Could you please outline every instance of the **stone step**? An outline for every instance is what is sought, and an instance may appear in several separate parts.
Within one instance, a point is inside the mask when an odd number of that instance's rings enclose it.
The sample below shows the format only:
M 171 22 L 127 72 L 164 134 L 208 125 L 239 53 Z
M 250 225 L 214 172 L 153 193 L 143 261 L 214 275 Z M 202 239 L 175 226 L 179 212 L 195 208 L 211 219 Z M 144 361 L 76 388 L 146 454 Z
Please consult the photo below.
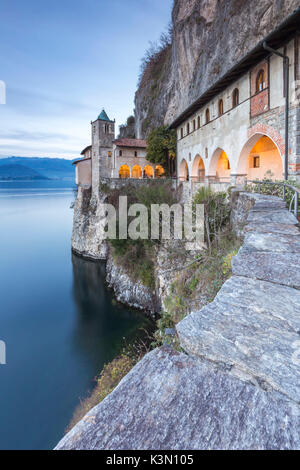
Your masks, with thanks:
M 299 258 L 299 254 L 295 253 L 270 252 L 254 251 L 247 251 L 242 248 L 239 252 L 237 256 L 232 259 L 232 269 L 233 275 L 239 276 L 250 277 L 256 279 L 268 281 L 278 284 L 280 284 L 295 288 L 300 290 L 300 279 Z
M 298 222 L 294 215 L 286 210 L 282 209 L 276 210 L 255 210 L 251 209 L 247 219 L 247 223 L 256 224 L 276 223 L 279 224 L 289 224 L 296 225 Z
M 262 251 L 278 252 L 285 253 L 283 252 L 296 253 L 300 253 L 300 232 L 294 235 L 286 234 L 262 233 L 253 232 L 251 233 L 247 233 L 244 240 L 242 251 Z
M 244 228 L 245 233 L 249 232 L 268 233 L 278 233 L 285 234 L 296 235 L 300 233 L 298 227 L 294 225 L 290 224 L 286 224 L 270 223 L 260 224 L 248 223 Z
M 239 276 L 234 276 L 226 281 L 222 288 L 215 298 L 215 302 L 227 303 L 243 309 L 251 306 L 252 309 L 258 313 L 270 316 L 280 319 L 285 322 L 285 328 L 299 334 L 300 330 L 300 291 L 296 289 L 267 282 Z
M 250 210 L 255 212 L 258 211 L 272 211 L 277 210 L 275 211 L 281 210 L 285 210 L 287 209 L 286 204 L 283 200 L 274 201 L 264 200 L 258 200 L 260 201 L 256 201 L 254 205 Z
M 177 330 L 181 344 L 187 353 L 197 356 L 221 365 L 229 370 L 236 376 L 252 381 L 267 390 L 275 390 L 300 404 L 300 365 L 297 355 L 300 337 L 297 331 L 299 324 L 296 313 L 299 309 L 299 293 L 287 288 L 285 293 L 282 288 L 279 294 L 274 296 L 275 301 L 283 294 L 283 300 L 292 301 L 291 310 L 296 309 L 288 321 L 288 311 L 280 310 L 285 307 L 281 304 L 272 312 L 273 302 L 271 296 L 274 290 L 261 283 L 246 283 L 247 292 L 245 300 L 238 298 L 241 294 L 242 284 L 235 279 L 224 285 L 214 302 L 187 317 L 177 325 Z

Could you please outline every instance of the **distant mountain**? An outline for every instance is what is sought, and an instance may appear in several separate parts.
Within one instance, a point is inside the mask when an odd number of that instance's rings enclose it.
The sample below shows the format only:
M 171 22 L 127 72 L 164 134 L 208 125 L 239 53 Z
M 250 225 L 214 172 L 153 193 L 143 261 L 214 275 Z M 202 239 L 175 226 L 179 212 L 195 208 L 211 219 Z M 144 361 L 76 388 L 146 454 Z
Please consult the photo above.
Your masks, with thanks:
M 5 164 L 0 166 L 0 180 L 48 180 L 48 178 L 36 171 L 23 165 L 19 164 Z
M 57 158 L 19 157 L 12 156 L 14 157 L 0 158 L 0 170 L 3 166 L 16 167 L 16 171 L 17 179 L 22 179 L 21 169 L 23 168 L 24 174 L 24 179 L 31 179 L 29 174 L 35 175 L 29 171 L 31 170 L 35 173 L 36 177 L 38 174 L 41 178 L 31 178 L 34 179 L 52 179 L 67 180 L 74 181 L 74 168 L 71 160 L 61 159 Z M 2 173 L 0 172 L 0 178 L 3 179 Z M 9 171 L 13 172 L 13 167 Z

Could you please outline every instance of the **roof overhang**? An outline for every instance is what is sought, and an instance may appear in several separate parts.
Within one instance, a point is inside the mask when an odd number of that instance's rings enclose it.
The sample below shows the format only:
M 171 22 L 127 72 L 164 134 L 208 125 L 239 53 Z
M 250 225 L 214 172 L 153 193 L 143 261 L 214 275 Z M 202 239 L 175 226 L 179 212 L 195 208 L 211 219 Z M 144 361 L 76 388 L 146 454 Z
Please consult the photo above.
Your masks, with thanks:
M 72 162 L 72 165 L 75 165 L 80 163 L 83 162 L 91 160 L 91 158 L 82 158 L 84 159 L 79 159 Z
M 92 147 L 92 145 L 90 145 L 88 146 L 82 150 L 81 155 L 84 155 L 86 151 L 90 150 Z
M 172 129 L 176 128 L 192 115 L 201 107 L 208 103 L 213 98 L 227 88 L 230 84 L 238 79 L 258 63 L 270 55 L 268 51 L 264 49 L 263 44 L 266 41 L 269 46 L 274 49 L 277 49 L 283 46 L 291 40 L 300 30 L 300 7 L 299 7 L 290 15 L 274 30 L 262 40 L 242 59 L 216 82 L 191 105 L 173 121 L 169 127 Z

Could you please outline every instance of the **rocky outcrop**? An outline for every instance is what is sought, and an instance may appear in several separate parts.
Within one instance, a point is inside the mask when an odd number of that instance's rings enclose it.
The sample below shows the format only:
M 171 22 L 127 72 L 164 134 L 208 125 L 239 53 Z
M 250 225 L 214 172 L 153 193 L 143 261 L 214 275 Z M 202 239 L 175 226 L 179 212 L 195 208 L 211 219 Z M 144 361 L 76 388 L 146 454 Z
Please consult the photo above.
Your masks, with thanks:
M 247 234 L 242 248 L 233 261 L 233 277 L 226 282 L 213 302 L 188 316 L 176 326 L 181 345 L 188 355 L 164 348 L 157 349 L 146 355 L 120 383 L 116 389 L 101 403 L 88 413 L 84 419 L 58 444 L 57 449 L 136 449 L 174 450 L 203 449 L 299 449 L 300 445 L 300 348 L 299 334 L 300 288 L 298 288 L 299 272 L 293 272 L 293 288 L 284 273 L 290 270 L 290 257 L 281 258 L 282 277 L 278 278 L 279 269 L 274 266 L 272 274 L 262 266 L 272 254 L 299 255 L 299 244 L 300 234 L 296 227 L 298 221 L 290 215 L 278 198 L 243 194 L 244 200 L 253 201 L 244 229 Z M 244 252 L 251 256 L 264 253 L 259 272 L 254 270 L 254 263 L 244 263 Z M 262 213 L 274 231 L 266 234 Z M 274 257 L 272 262 L 275 266 L 279 261 Z
M 74 206 L 72 241 L 72 250 L 79 255 L 88 258 L 97 260 L 100 259 L 105 260 L 107 256 L 107 244 L 103 237 L 101 221 L 103 214 L 100 209 L 99 202 L 104 202 L 106 198 L 105 193 L 99 193 L 99 201 L 93 201 L 91 198 L 91 189 L 85 189 L 79 186 L 76 200 Z
M 165 348 L 161 348 L 151 352 L 123 379 L 115 390 L 103 402 L 88 413 L 85 417 L 57 446 L 56 450 L 93 450 L 97 449 L 116 450 L 146 450 L 241 449 L 298 449 L 300 444 L 299 433 L 300 409 L 292 403 L 284 401 L 250 384 L 240 381 L 213 365 Z
M 163 123 L 170 124 L 173 120 L 222 76 L 236 64 L 261 40 L 270 32 L 276 28 L 299 4 L 298 0 L 263 0 L 259 1 L 253 0 L 175 0 L 172 14 L 173 34 L 172 44 L 165 51 L 157 62 L 147 69 L 136 93 L 135 101 L 136 133 L 138 138 L 144 137 L 151 128 Z
M 160 309 L 160 306 L 158 297 L 155 291 L 143 285 L 140 281 L 132 280 L 126 271 L 114 261 L 113 256 L 109 253 L 106 266 L 106 279 L 109 287 L 113 289 L 116 299 L 120 302 L 129 306 L 142 310 L 151 314 L 159 313 Z

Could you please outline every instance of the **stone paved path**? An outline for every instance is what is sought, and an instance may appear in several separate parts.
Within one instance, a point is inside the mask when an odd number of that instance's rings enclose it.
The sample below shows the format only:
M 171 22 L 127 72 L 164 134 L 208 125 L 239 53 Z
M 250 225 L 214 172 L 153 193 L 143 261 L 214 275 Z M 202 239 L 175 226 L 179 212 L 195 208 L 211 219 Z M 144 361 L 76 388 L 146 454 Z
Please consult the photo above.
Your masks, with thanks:
M 278 392 L 300 404 L 300 370 L 299 361 L 295 360 L 295 350 L 300 339 L 300 233 L 296 225 L 297 219 L 285 209 L 282 201 L 278 198 L 255 195 L 256 201 L 249 213 L 245 230 L 246 234 L 243 245 L 238 254 L 233 260 L 233 277 L 226 282 L 213 302 L 201 310 L 190 315 L 176 326 L 182 346 L 188 353 L 218 363 L 225 364 L 230 373 L 255 383 L 264 389 Z

